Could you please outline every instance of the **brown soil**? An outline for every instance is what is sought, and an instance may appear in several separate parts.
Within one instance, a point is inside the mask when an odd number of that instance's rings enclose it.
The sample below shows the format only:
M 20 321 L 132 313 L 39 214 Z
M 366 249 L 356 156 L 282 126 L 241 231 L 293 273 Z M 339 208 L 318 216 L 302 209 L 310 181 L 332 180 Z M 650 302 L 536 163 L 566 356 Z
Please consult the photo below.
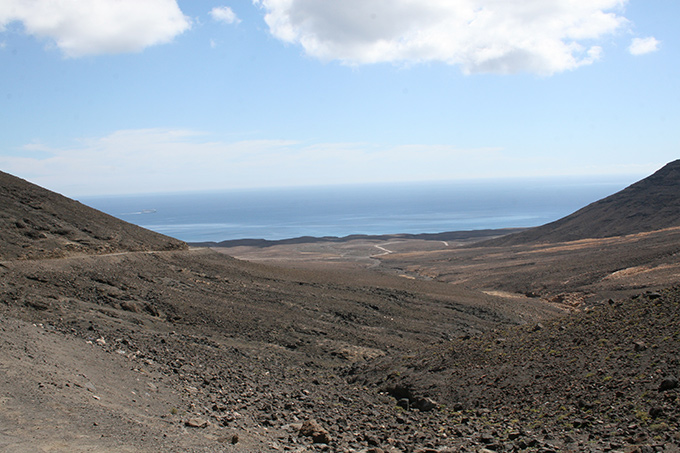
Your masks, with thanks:
M 680 447 L 680 415 L 678 373 L 680 350 L 680 287 L 622 300 L 607 302 L 581 314 L 536 325 L 503 329 L 475 337 L 465 337 L 423 352 L 419 357 L 405 358 L 398 363 L 386 360 L 375 362 L 353 374 L 352 382 L 374 386 L 393 395 L 413 401 L 436 397 L 440 410 L 447 412 L 453 436 L 475 438 L 495 451 L 522 450 L 587 451 L 677 451 Z
M 187 248 L 181 242 L 138 229 L 30 185 L 2 192 L 4 233 L 0 251 L 0 451 L 252 452 L 257 451 L 421 452 L 462 451 L 679 451 L 678 370 L 679 343 L 678 228 L 625 236 L 545 245 L 482 247 L 439 240 L 362 238 L 330 244 L 311 243 L 225 249 L 251 261 L 239 260 L 213 250 Z
M 0 383 L 4 426 L 13 426 L 0 436 L 0 445 L 17 452 L 65 448 L 107 452 L 117 444 L 134 451 L 268 451 L 275 445 L 298 447 L 307 443 L 297 435 L 298 424 L 311 417 L 321 421 L 331 432 L 337 446 L 359 448 L 363 441 L 352 433 L 372 431 L 374 424 L 394 424 L 397 414 L 392 398 L 352 386 L 341 376 L 349 366 L 382 356 L 407 354 L 422 346 L 443 343 L 460 335 L 473 335 L 496 327 L 552 317 L 561 310 L 531 302 L 522 316 L 502 305 L 502 299 L 474 291 L 458 290 L 452 293 L 445 283 L 423 282 L 384 275 L 282 269 L 237 261 L 209 250 L 166 252 L 137 252 L 98 256 L 87 255 L 47 260 L 15 260 L 2 262 L 0 291 L 3 337 L 0 365 L 5 377 Z M 204 429 L 186 426 L 194 419 L 210 422 Z M 232 435 L 240 436 L 236 447 L 229 443 Z
M 186 249 L 187 245 L 175 239 L 149 231 L 93 209 L 80 203 L 0 171 L 0 259 L 23 259 L 61 257 L 73 254 L 96 254 L 129 251 Z

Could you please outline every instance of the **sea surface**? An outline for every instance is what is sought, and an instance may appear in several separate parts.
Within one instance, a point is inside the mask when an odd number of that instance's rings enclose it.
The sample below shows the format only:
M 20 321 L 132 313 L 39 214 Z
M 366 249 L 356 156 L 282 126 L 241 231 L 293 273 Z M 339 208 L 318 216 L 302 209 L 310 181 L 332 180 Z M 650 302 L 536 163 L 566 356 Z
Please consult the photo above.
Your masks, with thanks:
M 356 234 L 436 233 L 451 231 L 538 226 L 558 219 L 630 185 L 636 177 L 621 177 L 614 178 L 574 178 L 522 180 L 500 180 L 412 183 L 265 189 L 247 189 L 213 192 L 81 197 L 80 202 L 132 223 L 188 242 L 217 241 L 248 238 L 276 240 L 305 236 L 323 237 Z

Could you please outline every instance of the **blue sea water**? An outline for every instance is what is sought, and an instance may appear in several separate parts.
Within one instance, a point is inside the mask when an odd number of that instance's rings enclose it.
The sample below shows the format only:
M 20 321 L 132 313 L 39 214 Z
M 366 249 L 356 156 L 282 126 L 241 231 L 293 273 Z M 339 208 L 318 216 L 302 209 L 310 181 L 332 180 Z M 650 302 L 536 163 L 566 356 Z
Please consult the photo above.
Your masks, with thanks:
M 189 242 L 214 241 L 249 238 L 276 240 L 304 236 L 343 236 L 354 234 L 434 233 L 451 231 L 536 226 L 558 219 L 590 203 L 621 190 L 636 179 L 632 177 L 600 178 L 579 178 L 412 183 L 266 189 L 246 189 L 217 192 L 200 192 L 148 195 L 134 195 L 80 198 L 81 202 L 129 222 Z

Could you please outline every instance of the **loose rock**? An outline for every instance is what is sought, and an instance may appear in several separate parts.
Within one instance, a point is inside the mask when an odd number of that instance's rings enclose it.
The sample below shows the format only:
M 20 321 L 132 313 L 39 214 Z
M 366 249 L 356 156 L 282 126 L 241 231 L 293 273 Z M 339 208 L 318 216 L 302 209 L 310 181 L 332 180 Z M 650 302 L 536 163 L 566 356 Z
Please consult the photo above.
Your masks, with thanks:
M 206 428 L 209 424 L 209 422 L 200 418 L 192 418 L 185 421 L 185 426 L 193 428 Z
M 328 431 L 324 428 L 314 419 L 311 419 L 304 422 L 300 429 L 299 434 L 300 437 L 307 437 L 311 438 L 314 443 L 320 443 L 327 444 L 331 442 L 331 437 Z

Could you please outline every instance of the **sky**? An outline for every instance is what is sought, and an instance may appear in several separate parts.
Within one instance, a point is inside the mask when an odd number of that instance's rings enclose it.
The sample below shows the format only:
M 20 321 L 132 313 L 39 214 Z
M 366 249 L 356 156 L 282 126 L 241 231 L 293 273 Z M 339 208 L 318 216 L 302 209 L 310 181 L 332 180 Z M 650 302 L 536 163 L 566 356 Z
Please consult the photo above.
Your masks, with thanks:
M 392 182 L 576 176 L 647 175 L 680 156 L 680 35 L 677 31 L 680 3 L 676 0 L 164 0 L 0 0 L 0 169 L 68 196 L 217 190 L 244 188 Z

